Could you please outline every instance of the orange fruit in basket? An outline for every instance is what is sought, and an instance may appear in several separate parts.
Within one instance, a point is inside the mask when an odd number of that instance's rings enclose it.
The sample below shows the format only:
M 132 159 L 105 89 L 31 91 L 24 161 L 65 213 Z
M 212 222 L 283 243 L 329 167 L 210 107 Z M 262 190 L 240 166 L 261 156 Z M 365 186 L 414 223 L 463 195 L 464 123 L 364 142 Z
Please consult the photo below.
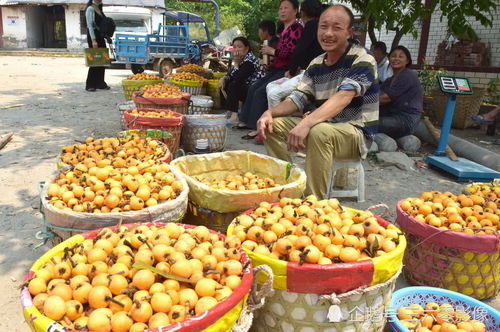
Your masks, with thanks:
M 202 297 L 197 303 L 195 307 L 195 313 L 198 315 L 203 313 L 212 308 L 216 305 L 218 304 L 218 300 L 213 297 Z
M 95 310 L 90 313 L 87 323 L 87 326 L 90 330 L 106 332 L 110 332 L 111 330 L 111 321 L 112 313 L 111 311 L 103 310 Z
M 110 322 L 111 328 L 113 332 L 128 332 L 133 324 L 133 320 L 129 317 L 127 312 L 123 311 L 119 312 L 117 312 L 112 315 Z
M 159 312 L 161 313 L 156 313 L 153 315 L 151 317 L 148 322 L 148 328 L 151 329 L 157 328 L 163 326 L 169 325 L 169 320 L 168 316 L 164 313 L 163 313 Z
M 62 319 L 66 312 L 66 309 L 65 302 L 61 297 L 57 296 L 48 296 L 46 300 L 44 302 L 43 309 L 44 315 L 51 319 L 55 320 L 59 320 Z

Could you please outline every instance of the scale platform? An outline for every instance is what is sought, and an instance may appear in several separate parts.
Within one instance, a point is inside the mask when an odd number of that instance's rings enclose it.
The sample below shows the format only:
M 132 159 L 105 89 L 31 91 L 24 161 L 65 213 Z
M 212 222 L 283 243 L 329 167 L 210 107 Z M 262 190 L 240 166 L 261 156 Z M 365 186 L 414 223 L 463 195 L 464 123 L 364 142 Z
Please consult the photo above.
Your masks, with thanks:
M 457 181 L 462 182 L 474 181 L 481 182 L 489 182 L 500 177 L 500 173 L 494 170 L 464 158 L 458 158 L 458 161 L 454 161 L 446 156 L 439 156 L 431 155 L 426 158 L 427 163 L 431 165 L 439 168 L 457 177 Z

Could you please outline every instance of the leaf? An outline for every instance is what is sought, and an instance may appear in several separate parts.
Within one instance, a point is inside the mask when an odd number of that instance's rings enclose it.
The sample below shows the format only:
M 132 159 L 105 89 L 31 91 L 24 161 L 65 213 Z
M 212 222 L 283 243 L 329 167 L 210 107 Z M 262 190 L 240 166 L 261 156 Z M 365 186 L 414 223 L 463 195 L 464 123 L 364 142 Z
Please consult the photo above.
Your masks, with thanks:
M 194 284 L 196 283 L 195 281 L 182 277 L 163 272 L 159 270 L 154 267 L 143 262 L 139 261 L 140 262 L 135 262 L 132 266 L 133 268 L 142 269 L 146 269 L 158 274 L 168 279 L 173 279 L 182 282 Z

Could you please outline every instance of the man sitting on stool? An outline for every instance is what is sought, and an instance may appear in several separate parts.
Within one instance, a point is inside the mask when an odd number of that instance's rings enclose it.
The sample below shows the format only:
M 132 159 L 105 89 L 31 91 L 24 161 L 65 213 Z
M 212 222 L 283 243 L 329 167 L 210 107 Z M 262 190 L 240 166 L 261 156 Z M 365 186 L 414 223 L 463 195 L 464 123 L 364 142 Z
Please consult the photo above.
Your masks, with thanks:
M 307 147 L 306 166 L 307 183 L 306 188 L 306 195 L 313 194 L 320 198 L 326 198 L 328 182 L 334 158 L 341 159 L 357 159 L 365 157 L 372 138 L 376 132 L 378 119 L 378 86 L 375 82 L 376 78 L 376 61 L 365 48 L 354 43 L 350 39 L 354 32 L 353 24 L 354 18 L 351 10 L 342 5 L 333 5 L 324 10 L 320 17 L 317 37 L 322 48 L 326 53 L 314 59 L 310 64 L 295 91 L 280 104 L 264 112 L 257 123 L 258 131 L 264 137 L 267 154 L 288 161 L 292 161 L 288 151 L 300 151 Z M 294 112 L 301 111 L 312 101 L 317 108 L 302 118 L 290 117 Z

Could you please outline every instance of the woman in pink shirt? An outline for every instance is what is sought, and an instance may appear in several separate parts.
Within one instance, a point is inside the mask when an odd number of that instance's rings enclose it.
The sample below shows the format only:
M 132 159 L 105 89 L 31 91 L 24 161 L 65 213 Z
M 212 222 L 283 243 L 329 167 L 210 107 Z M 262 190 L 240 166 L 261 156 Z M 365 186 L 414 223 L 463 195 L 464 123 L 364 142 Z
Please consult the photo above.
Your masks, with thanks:
M 297 0 L 281 0 L 279 10 L 279 19 L 284 25 L 284 30 L 281 32 L 279 41 L 276 49 L 269 46 L 262 46 L 261 51 L 262 54 L 273 56 L 272 61 L 265 76 L 257 81 L 249 88 L 246 100 L 240 115 L 240 123 L 238 127 L 244 129 L 253 129 L 253 131 L 243 137 L 246 138 L 253 138 L 258 134 L 255 130 L 257 121 L 265 110 L 268 108 L 266 92 L 266 87 L 268 83 L 283 77 L 289 66 L 292 54 L 302 34 L 303 26 L 297 21 L 298 9 L 299 5 Z

